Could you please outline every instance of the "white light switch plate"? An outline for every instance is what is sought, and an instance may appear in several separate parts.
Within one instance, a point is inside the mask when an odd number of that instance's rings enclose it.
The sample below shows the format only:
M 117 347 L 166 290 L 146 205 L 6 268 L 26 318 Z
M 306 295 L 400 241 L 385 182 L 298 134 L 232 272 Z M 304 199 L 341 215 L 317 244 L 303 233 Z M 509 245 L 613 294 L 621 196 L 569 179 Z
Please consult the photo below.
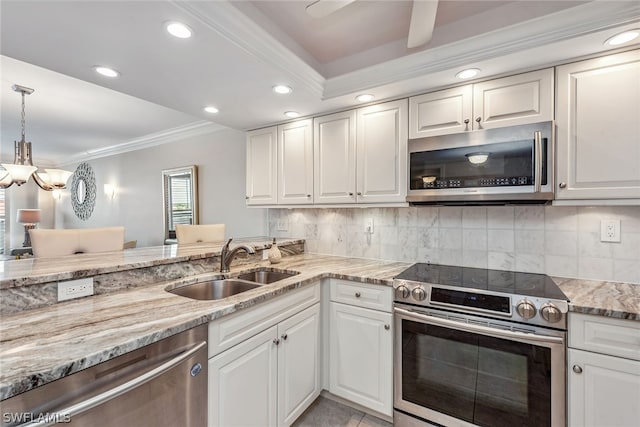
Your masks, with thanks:
M 620 220 L 601 220 L 601 242 L 621 242 L 620 229 Z
M 59 282 L 57 287 L 58 293 L 58 302 L 91 295 L 94 293 L 93 278 L 84 278 L 82 279 Z

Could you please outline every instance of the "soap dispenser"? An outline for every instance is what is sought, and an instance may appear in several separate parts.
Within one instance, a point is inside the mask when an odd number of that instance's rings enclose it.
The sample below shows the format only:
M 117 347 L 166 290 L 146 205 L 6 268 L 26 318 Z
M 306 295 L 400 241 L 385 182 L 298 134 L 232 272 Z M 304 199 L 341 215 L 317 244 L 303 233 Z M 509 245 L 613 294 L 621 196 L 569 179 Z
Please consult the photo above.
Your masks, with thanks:
M 277 245 L 275 237 L 271 246 L 268 252 L 268 258 L 271 264 L 276 264 L 280 262 L 281 262 L 282 256 L 282 255 Z

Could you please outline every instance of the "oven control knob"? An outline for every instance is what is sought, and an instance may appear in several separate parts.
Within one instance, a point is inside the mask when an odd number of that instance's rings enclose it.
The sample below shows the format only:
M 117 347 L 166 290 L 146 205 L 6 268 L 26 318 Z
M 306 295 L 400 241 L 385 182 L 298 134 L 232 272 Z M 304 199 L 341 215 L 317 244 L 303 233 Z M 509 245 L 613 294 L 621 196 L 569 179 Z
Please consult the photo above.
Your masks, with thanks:
M 408 288 L 404 285 L 399 285 L 395 290 L 395 294 L 397 299 L 405 299 L 409 297 L 410 292 Z
M 555 323 L 561 320 L 562 316 L 561 312 L 554 304 L 550 303 L 545 303 L 541 308 L 541 314 L 543 319 L 551 323 Z
M 415 287 L 412 292 L 412 296 L 415 300 L 419 301 L 423 301 L 426 297 L 427 296 L 425 290 L 421 287 Z
M 519 302 L 516 307 L 517 312 L 523 319 L 527 320 L 533 318 L 536 314 L 536 307 L 529 301 L 525 299 Z

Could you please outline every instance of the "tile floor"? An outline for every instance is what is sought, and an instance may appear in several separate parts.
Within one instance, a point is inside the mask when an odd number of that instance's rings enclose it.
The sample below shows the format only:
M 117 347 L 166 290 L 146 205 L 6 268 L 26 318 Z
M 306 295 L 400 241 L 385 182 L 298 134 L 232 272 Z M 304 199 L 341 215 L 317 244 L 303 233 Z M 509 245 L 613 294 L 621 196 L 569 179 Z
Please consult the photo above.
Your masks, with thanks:
M 393 425 L 381 419 L 380 419 L 327 398 L 320 396 L 296 421 L 292 427 L 390 427 Z

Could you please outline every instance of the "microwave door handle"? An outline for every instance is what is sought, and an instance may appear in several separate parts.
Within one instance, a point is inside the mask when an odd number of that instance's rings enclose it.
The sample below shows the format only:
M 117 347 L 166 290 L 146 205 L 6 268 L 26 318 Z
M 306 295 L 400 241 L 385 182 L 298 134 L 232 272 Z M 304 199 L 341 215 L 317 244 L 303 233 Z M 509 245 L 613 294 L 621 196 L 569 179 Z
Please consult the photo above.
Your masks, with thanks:
M 59 414 L 61 420 L 65 416 L 72 418 L 97 406 L 114 399 L 156 378 L 185 361 L 202 349 L 206 348 L 207 342 L 203 341 L 157 367 L 120 385 L 85 400 L 62 409 L 50 411 L 52 416 L 48 419 L 41 420 L 23 424 L 19 427 L 46 427 L 57 423 L 56 419 Z
M 534 192 L 540 193 L 542 189 L 542 142 L 541 131 L 534 131 L 534 165 L 535 169 L 534 176 Z

